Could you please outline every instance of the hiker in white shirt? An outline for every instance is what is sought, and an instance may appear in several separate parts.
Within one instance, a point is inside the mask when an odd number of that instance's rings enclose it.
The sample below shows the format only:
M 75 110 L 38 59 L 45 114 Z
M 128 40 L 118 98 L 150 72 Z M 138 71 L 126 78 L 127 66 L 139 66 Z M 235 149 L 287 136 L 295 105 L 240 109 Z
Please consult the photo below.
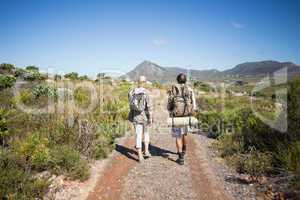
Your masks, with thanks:
M 150 139 L 148 130 L 148 126 L 152 123 L 152 119 L 150 107 L 150 103 L 149 92 L 148 90 L 144 88 L 144 86 L 146 82 L 146 77 L 144 76 L 140 76 L 138 80 L 138 87 L 130 91 L 128 95 L 130 107 L 130 111 L 129 115 L 128 120 L 133 123 L 135 130 L 136 138 L 136 142 L 135 146 L 137 150 L 138 154 L 138 157 L 140 162 L 144 160 L 144 158 L 148 158 L 152 156 L 151 155 L 149 151 L 149 145 Z M 142 140 L 143 138 L 145 150 L 143 156 L 142 147 Z

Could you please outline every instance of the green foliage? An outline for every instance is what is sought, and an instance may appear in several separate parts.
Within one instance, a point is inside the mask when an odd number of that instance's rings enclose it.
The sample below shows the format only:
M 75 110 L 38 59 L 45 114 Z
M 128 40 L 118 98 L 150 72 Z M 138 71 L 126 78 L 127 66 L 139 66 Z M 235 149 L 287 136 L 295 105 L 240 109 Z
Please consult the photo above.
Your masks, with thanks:
M 77 80 L 79 75 L 77 74 L 79 73 L 73 72 L 69 73 L 64 75 L 65 78 L 69 78 L 71 80 Z
M 18 77 L 24 77 L 25 73 L 26 75 L 26 70 L 21 68 L 17 68 L 15 72 L 15 76 Z
M 6 75 L 0 74 L 0 90 L 7 88 L 9 88 L 13 86 L 16 80 L 16 78 L 10 75 Z
M 65 174 L 72 178 L 73 179 L 78 179 L 82 181 L 87 179 L 89 176 L 89 167 L 86 160 L 83 160 L 80 155 L 80 153 L 73 148 L 69 146 L 64 145 L 62 146 L 56 146 L 52 148 L 50 154 L 51 154 L 51 158 L 49 164 L 49 165 L 54 173 L 59 174 Z
M 28 71 L 37 71 L 38 73 L 39 69 L 39 68 L 35 66 L 27 66 L 25 69 Z
M 97 76 L 98 79 L 104 78 L 106 74 L 104 73 L 98 73 Z
M 242 171 L 246 172 L 246 173 L 252 175 L 250 176 L 256 177 L 260 176 L 272 170 L 272 156 L 270 153 L 266 153 L 260 152 L 256 150 L 253 150 L 249 152 L 251 153 L 245 155 L 243 159 L 242 166 L 241 164 Z
M 74 95 L 75 103 L 81 107 L 88 107 L 90 105 L 91 101 L 91 96 L 90 91 L 81 87 L 79 88 L 78 88 L 74 91 Z
M 163 88 L 162 84 L 159 82 L 156 81 L 152 83 L 152 85 L 154 88 L 161 89 Z
M 57 81 L 62 79 L 62 76 L 57 74 L 53 77 L 55 78 L 53 79 Z
M 300 76 L 293 81 L 294 82 L 289 83 L 288 98 L 288 108 L 287 106 L 288 112 L 288 131 L 290 134 L 292 138 L 290 139 L 295 140 L 299 140 L 300 138 Z
M 56 174 L 63 174 L 68 177 L 74 179 L 85 180 L 89 175 L 89 168 L 87 160 L 105 158 L 114 148 L 115 142 L 115 138 L 123 135 L 127 127 L 125 121 L 127 119 L 128 109 L 127 94 L 132 84 L 125 82 L 118 82 L 117 80 L 113 86 L 108 83 L 104 85 L 106 92 L 101 102 L 97 102 L 96 109 L 83 116 L 74 112 L 74 118 L 70 124 L 69 109 L 67 102 L 63 102 L 66 110 L 58 113 L 46 113 L 37 115 L 29 112 L 21 112 L 17 108 L 17 103 L 22 103 L 32 109 L 37 108 L 49 97 L 56 97 L 57 93 L 56 89 L 46 83 L 38 77 L 42 75 L 34 68 L 16 70 L 15 75 L 26 80 L 34 80 L 33 82 L 29 81 L 22 85 L 18 95 L 13 95 L 12 91 L 8 88 L 1 91 L 0 100 L 0 132 L 2 139 L 1 143 L 3 148 L 10 153 L 9 159 L 15 167 L 10 168 L 6 168 L 7 165 L 0 165 L 0 187 L 1 197 L 9 195 L 15 199 L 42 199 L 45 191 L 48 186 L 44 179 L 36 179 L 36 173 L 46 170 Z M 90 100 L 90 92 L 81 88 L 75 89 L 69 89 L 74 95 L 76 103 L 87 104 Z M 97 94 L 103 90 L 97 85 L 95 85 Z M 82 122 L 86 120 L 88 124 L 86 128 L 82 128 Z M 36 77 L 28 78 L 33 74 L 37 75 Z M 55 109 L 59 105 L 54 101 Z M 12 174 L 17 174 L 15 178 Z
M 194 81 L 193 85 L 194 87 L 195 88 L 202 91 L 207 92 L 213 91 L 213 89 L 209 84 L 199 81 Z
M 58 97 L 57 88 L 55 88 L 49 85 L 45 84 L 40 84 L 36 86 L 33 89 L 33 95 L 37 98 L 42 97 L 40 96 L 52 97 L 56 97 L 54 98 Z
M 13 101 L 15 104 L 20 103 L 24 103 L 26 105 L 31 105 L 35 103 L 35 97 L 31 90 L 29 89 L 22 89 L 20 92 L 20 94 L 18 96 L 14 97 Z
M 1 65 L 0 63 L 0 72 L 12 73 L 13 72 L 15 68 L 13 64 L 6 63 L 2 63 Z
M 291 143 L 287 148 L 279 153 L 279 159 L 283 165 L 288 171 L 292 172 L 295 176 L 292 183 L 299 191 L 300 189 L 300 156 L 299 158 L 300 152 L 300 141 L 298 141 Z
M 34 133 L 27 136 L 27 137 L 24 141 L 20 141 L 16 142 L 15 146 L 15 150 L 16 154 L 19 158 L 22 165 L 25 166 L 29 166 L 34 169 L 42 170 L 47 168 L 47 165 L 50 158 L 50 156 L 48 144 L 48 139 L 44 138 L 42 138 L 39 133 Z
M 7 111 L 1 108 L 0 109 L 0 144 L 4 144 L 6 142 L 4 141 L 7 136 L 9 136 L 9 132 L 7 126 L 6 117 L 6 113 Z
M 77 79 L 82 80 L 89 80 L 89 77 L 86 75 L 82 75 L 84 76 L 81 76 Z
M 44 75 L 40 74 L 38 70 L 33 69 L 29 68 L 32 70 L 26 70 L 26 71 L 23 76 L 24 80 L 31 81 L 37 81 L 44 80 L 47 78 Z
M 224 157 L 231 156 L 235 154 L 239 154 L 244 152 L 244 148 L 243 150 L 244 144 L 244 138 L 239 134 L 233 134 L 229 135 L 225 134 L 219 138 L 220 141 L 217 146 L 221 153 L 221 156 Z
M 266 95 L 262 92 L 260 91 L 256 91 L 252 93 L 252 96 L 257 97 L 263 97 Z
M 0 150 L 0 198 L 3 199 L 42 199 L 45 194 L 50 183 L 47 178 L 35 178 L 33 174 L 29 171 L 22 168 L 17 164 L 17 160 L 13 154 L 4 150 Z

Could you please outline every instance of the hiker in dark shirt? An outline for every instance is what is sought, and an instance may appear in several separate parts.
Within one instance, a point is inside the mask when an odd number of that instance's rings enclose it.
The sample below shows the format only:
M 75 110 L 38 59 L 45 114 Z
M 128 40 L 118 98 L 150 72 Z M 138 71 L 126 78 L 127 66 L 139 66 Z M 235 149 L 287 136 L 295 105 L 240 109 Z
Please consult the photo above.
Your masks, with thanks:
M 191 117 L 193 113 L 196 109 L 196 103 L 194 93 L 192 89 L 186 85 L 187 79 L 185 74 L 182 73 L 177 76 L 177 84 L 172 85 L 172 88 L 168 92 L 169 96 L 168 97 L 168 103 L 167 108 L 170 114 L 170 117 L 175 118 L 177 117 L 182 119 Z M 178 154 L 178 158 L 177 162 L 181 165 L 185 164 L 184 163 L 184 156 L 186 152 L 187 144 L 187 134 L 189 130 L 189 125 L 182 125 L 178 126 L 173 123 L 171 131 L 172 136 L 176 138 L 176 145 Z

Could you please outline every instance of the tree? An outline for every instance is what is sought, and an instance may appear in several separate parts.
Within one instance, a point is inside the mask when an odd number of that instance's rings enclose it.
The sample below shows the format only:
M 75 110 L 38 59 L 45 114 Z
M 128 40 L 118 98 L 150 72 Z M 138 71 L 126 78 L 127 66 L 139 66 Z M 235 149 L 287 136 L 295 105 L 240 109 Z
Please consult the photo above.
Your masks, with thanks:
M 28 66 L 27 65 L 26 70 L 31 71 L 39 71 L 39 68 L 35 66 Z
M 57 74 L 53 77 L 55 78 L 53 79 L 57 81 L 62 79 L 62 76 Z
M 70 72 L 72 73 L 65 74 L 64 77 L 67 78 L 68 78 L 72 80 L 77 80 L 78 78 L 78 73 L 74 72 Z
M 99 79 L 104 78 L 106 74 L 104 73 L 98 73 L 97 75 L 97 79 Z
M 15 68 L 13 64 L 6 63 L 3 63 L 1 64 L 0 65 L 0 73 L 1 71 L 12 72 Z
M 89 77 L 86 75 L 82 75 L 84 76 L 80 76 L 79 79 L 80 80 L 89 80 Z

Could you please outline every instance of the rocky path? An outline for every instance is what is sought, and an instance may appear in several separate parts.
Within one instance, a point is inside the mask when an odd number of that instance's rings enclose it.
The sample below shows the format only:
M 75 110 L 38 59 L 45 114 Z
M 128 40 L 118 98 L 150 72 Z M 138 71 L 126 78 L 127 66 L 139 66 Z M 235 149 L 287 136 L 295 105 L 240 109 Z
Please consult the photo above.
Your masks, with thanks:
M 137 156 L 134 147 L 134 136 L 130 137 L 124 145 L 118 144 L 116 149 L 118 153 L 114 157 L 109 165 L 108 165 L 99 179 L 94 189 L 89 195 L 87 199 L 92 200 L 111 200 L 120 199 L 125 200 L 129 199 L 133 200 L 146 199 L 152 200 L 183 199 L 199 199 L 204 200 L 208 199 L 221 200 L 233 199 L 224 189 L 222 183 L 216 178 L 214 173 L 210 168 L 205 150 L 200 146 L 196 135 L 189 135 L 188 142 L 188 151 L 186 157 L 186 164 L 183 166 L 178 165 L 175 161 L 177 158 L 174 138 L 172 138 L 167 127 L 164 127 L 166 120 L 168 116 L 165 110 L 166 96 L 162 91 L 156 90 L 151 92 L 154 108 L 154 123 L 151 128 L 151 142 L 150 151 L 154 157 L 148 159 L 141 163 L 137 163 Z

